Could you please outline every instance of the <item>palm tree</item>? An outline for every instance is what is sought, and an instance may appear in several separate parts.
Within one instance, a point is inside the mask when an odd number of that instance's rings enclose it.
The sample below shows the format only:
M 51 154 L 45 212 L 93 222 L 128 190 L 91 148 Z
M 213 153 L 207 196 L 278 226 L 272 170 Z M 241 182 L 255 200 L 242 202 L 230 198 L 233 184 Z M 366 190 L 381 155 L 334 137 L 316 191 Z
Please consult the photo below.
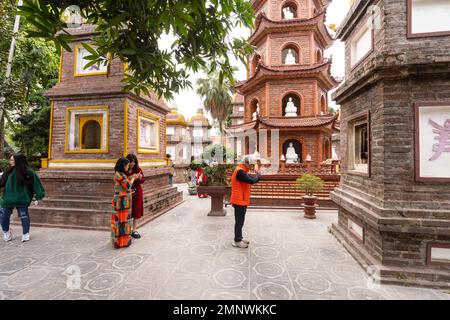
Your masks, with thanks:
M 224 137 L 224 124 L 227 118 L 232 112 L 232 106 L 231 85 L 229 81 L 225 79 L 220 83 L 219 75 L 218 72 L 212 72 L 205 78 L 201 78 L 197 79 L 196 84 L 197 86 L 196 93 L 201 96 L 203 102 L 203 106 L 206 111 L 210 112 L 213 118 L 219 122 L 219 128 L 222 138 Z

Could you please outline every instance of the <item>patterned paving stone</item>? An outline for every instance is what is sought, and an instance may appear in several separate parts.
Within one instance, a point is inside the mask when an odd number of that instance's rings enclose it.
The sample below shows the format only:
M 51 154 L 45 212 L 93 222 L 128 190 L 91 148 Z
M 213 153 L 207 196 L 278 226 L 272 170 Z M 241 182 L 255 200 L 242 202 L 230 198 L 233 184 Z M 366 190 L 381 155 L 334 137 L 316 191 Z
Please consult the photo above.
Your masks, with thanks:
M 30 268 L 24 269 L 16 273 L 9 277 L 7 281 L 7 285 L 11 288 L 21 288 L 24 290 L 31 287 L 35 287 L 38 283 L 45 279 L 50 273 L 50 270 L 47 268 L 34 268 Z
M 261 246 L 250 250 L 253 256 L 259 259 L 276 259 L 280 256 L 280 251 L 276 248 L 268 246 Z
M 108 271 L 110 272 L 102 272 L 95 275 L 92 278 L 88 280 L 84 286 L 84 290 L 86 290 L 91 293 L 100 294 L 110 294 L 113 290 L 115 288 L 124 280 L 124 275 L 119 272 Z
M 288 283 L 266 282 L 261 284 L 260 284 L 255 287 L 252 292 L 252 296 L 259 300 L 288 300 L 292 299 L 293 295 L 292 291 L 288 287 Z
M 180 275 L 182 274 L 171 277 L 169 280 L 160 291 L 159 296 L 160 299 L 188 299 L 195 296 L 200 297 L 202 293 L 203 284 L 206 278 L 198 276 L 194 277 L 187 275 Z
M 202 297 L 203 300 L 249 300 L 250 298 L 250 293 L 247 291 L 240 291 L 226 290 L 220 291 L 222 290 L 218 290 L 206 289 Z
M 10 275 L 16 272 L 26 268 L 36 262 L 36 260 L 32 258 L 24 257 L 14 257 L 14 258 L 7 260 L 4 262 L 0 263 L 0 275 Z
M 253 267 L 253 271 L 259 276 L 271 279 L 282 278 L 285 273 L 285 269 L 280 265 L 276 263 L 270 262 L 259 262 Z
M 387 299 L 380 290 L 373 290 L 366 288 L 360 287 L 357 287 L 349 289 L 348 295 L 349 299 L 354 300 L 385 300 Z
M 228 268 L 230 269 L 222 269 L 215 272 L 213 276 L 214 284 L 215 288 L 241 290 L 249 288 L 249 270 L 245 268 L 232 268 L 234 269 Z
M 152 299 L 153 295 L 150 289 L 145 287 L 146 286 L 138 285 L 126 284 L 120 286 L 113 295 L 113 299 L 122 300 L 147 300 Z
M 335 211 L 318 211 L 317 219 L 312 221 L 305 219 L 299 210 L 280 211 L 248 209 L 243 236 L 251 241 L 249 249 L 232 248 L 234 221 L 233 209 L 229 207 L 226 217 L 208 217 L 209 200 L 186 196 L 186 201 L 178 207 L 139 229 L 143 238 L 133 242 L 131 247 L 118 250 L 112 248 L 108 232 L 51 229 L 32 227 L 32 241 L 23 244 L 17 236 L 21 234 L 21 226 L 12 226 L 17 239 L 9 243 L 0 242 L 0 299 L 218 299 L 234 300 L 249 299 L 305 299 L 309 300 L 360 299 L 419 299 L 450 300 L 450 295 L 440 290 L 382 285 L 374 286 L 365 272 L 330 234 L 327 228 L 338 219 Z
M 0 290 L 0 300 L 8 300 L 17 299 L 18 297 L 22 293 L 21 291 L 5 290 Z
M 248 251 L 234 251 L 234 250 L 230 252 L 225 252 L 220 255 L 218 259 L 219 259 L 220 266 L 221 265 L 228 266 L 226 265 L 235 266 L 246 266 L 249 264 Z
M 118 257 L 113 260 L 112 265 L 115 269 L 124 270 L 130 271 L 135 270 L 145 261 L 147 257 L 144 255 L 135 254 L 131 253 L 124 253 Z

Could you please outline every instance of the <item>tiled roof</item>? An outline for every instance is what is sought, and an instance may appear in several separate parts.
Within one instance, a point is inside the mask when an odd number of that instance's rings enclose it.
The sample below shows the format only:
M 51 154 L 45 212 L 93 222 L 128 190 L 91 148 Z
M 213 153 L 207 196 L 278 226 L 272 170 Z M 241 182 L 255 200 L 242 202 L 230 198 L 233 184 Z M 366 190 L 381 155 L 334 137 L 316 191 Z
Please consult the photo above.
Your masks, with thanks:
M 250 35 L 249 40 L 251 42 L 256 40 L 269 29 L 275 29 L 298 28 L 310 30 L 317 30 L 323 36 L 325 49 L 331 46 L 333 42 L 333 38 L 332 38 L 324 24 L 326 17 L 326 11 L 322 11 L 314 17 L 307 19 L 302 19 L 298 18 L 292 19 L 272 20 L 268 18 L 266 14 L 263 12 L 258 15 L 255 21 L 255 28 L 254 32 Z
M 239 133 L 247 130 L 254 129 L 258 123 L 264 124 L 269 127 L 284 128 L 301 128 L 318 127 L 325 126 L 330 124 L 337 119 L 335 115 L 325 115 L 323 116 L 294 117 L 276 117 L 266 118 L 260 117 L 255 121 L 227 128 L 227 131 L 231 133 Z
M 330 89 L 338 85 L 340 82 L 331 75 L 331 67 L 332 59 L 325 59 L 322 63 L 307 65 L 289 65 L 267 66 L 260 61 L 257 67 L 256 73 L 245 81 L 240 81 L 235 84 L 235 88 L 240 92 L 244 89 L 258 82 L 267 77 L 274 78 L 279 78 L 292 77 L 296 78 L 305 77 L 312 77 L 310 76 L 321 77 L 327 83 Z
M 261 123 L 263 123 L 268 126 L 275 127 L 314 127 L 323 126 L 332 123 L 337 118 L 333 115 L 327 115 L 325 116 L 321 116 L 299 117 L 293 117 L 261 118 L 259 119 Z
M 188 126 L 188 124 L 185 118 L 182 114 L 180 114 L 176 108 L 172 108 L 170 113 L 167 114 L 166 119 L 167 124 L 171 124 L 173 125 L 180 124 L 178 125 Z

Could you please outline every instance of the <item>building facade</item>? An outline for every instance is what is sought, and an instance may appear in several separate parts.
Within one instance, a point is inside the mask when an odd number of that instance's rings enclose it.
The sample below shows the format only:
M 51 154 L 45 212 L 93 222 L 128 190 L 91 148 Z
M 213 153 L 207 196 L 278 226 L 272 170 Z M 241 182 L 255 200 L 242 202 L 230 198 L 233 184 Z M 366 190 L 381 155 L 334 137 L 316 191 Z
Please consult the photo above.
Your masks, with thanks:
M 239 94 L 235 94 L 233 98 L 232 107 L 231 122 L 231 126 L 235 126 L 240 125 L 244 123 L 244 98 L 243 96 Z
M 177 183 L 187 182 L 186 171 L 189 167 L 192 152 L 192 148 L 188 123 L 183 115 L 179 113 L 177 107 L 172 107 L 170 113 L 167 114 L 166 119 L 166 131 L 167 147 L 166 152 L 171 155 L 171 159 L 173 162 L 175 170 L 175 175 L 173 181 Z
M 190 136 L 191 142 L 191 157 L 197 158 L 201 156 L 204 150 L 204 148 L 211 144 L 212 140 L 211 141 L 210 131 L 212 127 L 208 119 L 205 117 L 203 109 L 199 108 L 194 116 L 191 117 L 188 122 Z
M 339 222 L 332 227 L 332 232 L 346 247 L 363 266 L 370 267 L 371 271 L 384 282 L 411 285 L 420 285 L 450 288 L 450 130 L 450 1 L 434 0 L 363 0 L 354 1 L 350 11 L 336 34 L 345 43 L 346 57 L 346 80 L 333 95 L 333 99 L 341 106 L 341 139 L 342 173 L 341 186 L 330 195 L 339 207 Z

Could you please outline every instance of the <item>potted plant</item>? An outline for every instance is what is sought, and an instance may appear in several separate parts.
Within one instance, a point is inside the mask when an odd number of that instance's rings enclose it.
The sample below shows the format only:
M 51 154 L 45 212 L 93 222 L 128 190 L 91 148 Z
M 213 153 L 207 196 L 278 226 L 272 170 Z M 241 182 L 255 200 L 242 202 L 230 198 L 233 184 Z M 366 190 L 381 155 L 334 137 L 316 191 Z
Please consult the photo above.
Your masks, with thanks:
M 211 209 L 207 216 L 226 216 L 226 211 L 224 208 L 224 200 L 231 192 L 231 187 L 229 184 L 229 180 L 230 172 L 234 171 L 235 165 L 231 163 L 234 158 L 234 154 L 221 145 L 213 145 L 205 149 L 202 155 L 203 162 L 202 169 L 207 178 L 205 183 L 199 185 L 196 191 L 200 194 L 208 194 L 211 199 Z
M 304 174 L 296 180 L 296 187 L 305 193 L 303 197 L 304 203 L 304 217 L 308 219 L 315 219 L 317 197 L 313 193 L 319 192 L 323 189 L 324 181 L 320 178 L 311 174 Z

